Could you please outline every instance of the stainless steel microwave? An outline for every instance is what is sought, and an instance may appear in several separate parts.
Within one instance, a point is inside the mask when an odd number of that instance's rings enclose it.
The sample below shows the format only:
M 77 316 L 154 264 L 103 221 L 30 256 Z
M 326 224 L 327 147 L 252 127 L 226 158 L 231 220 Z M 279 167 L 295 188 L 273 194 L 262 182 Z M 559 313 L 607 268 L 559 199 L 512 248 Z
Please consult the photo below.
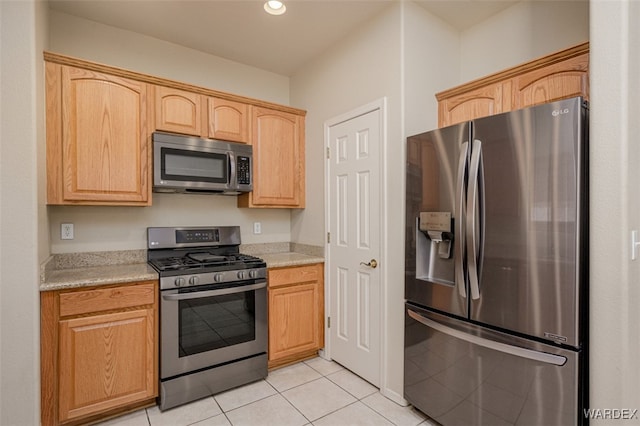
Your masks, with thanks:
M 252 145 L 200 138 L 189 136 L 158 132 L 154 132 L 152 137 L 153 143 L 154 172 L 153 187 L 153 192 L 216 193 L 234 195 L 252 190 Z

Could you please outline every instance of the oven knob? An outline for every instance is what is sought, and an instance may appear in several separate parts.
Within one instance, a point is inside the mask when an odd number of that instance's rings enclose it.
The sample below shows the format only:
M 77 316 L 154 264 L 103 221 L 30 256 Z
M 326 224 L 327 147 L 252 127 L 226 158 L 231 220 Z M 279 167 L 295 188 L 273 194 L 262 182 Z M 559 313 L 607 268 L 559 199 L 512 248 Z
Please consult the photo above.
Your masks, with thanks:
M 199 277 L 195 276 L 193 276 L 189 278 L 189 284 L 192 285 L 197 285 L 199 282 Z
M 240 279 L 244 279 L 246 278 L 246 274 L 245 271 L 240 271 L 237 273 L 237 277 Z
M 174 284 L 176 287 L 180 287 L 185 285 L 185 279 L 181 277 L 179 277 L 175 279 Z
M 219 283 L 223 281 L 223 274 L 215 274 L 214 277 L 214 281 Z
M 258 271 L 256 270 L 251 270 L 249 273 L 250 278 L 256 278 L 258 274 Z

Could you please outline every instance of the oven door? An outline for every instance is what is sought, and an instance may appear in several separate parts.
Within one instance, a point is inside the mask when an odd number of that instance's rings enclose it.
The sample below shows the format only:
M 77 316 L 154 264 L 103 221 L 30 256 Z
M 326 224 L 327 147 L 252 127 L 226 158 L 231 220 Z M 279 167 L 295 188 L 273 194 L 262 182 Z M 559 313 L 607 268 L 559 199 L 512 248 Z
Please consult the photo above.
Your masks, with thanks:
M 236 282 L 227 286 L 215 285 L 208 285 L 190 288 L 161 291 L 161 362 L 160 375 L 163 380 L 200 369 L 212 367 L 224 363 L 267 352 L 267 311 L 266 280 Z

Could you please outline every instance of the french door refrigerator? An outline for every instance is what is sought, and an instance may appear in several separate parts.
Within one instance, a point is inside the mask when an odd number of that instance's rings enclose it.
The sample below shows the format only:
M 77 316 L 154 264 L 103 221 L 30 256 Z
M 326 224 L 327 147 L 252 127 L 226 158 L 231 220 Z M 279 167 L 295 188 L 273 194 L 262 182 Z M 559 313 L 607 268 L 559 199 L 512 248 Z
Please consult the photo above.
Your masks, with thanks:
M 407 138 L 406 212 L 405 323 L 405 399 L 442 425 L 575 425 L 587 422 L 583 411 L 587 406 L 587 291 L 588 279 L 587 130 L 588 108 L 583 98 L 573 98 L 466 122 Z

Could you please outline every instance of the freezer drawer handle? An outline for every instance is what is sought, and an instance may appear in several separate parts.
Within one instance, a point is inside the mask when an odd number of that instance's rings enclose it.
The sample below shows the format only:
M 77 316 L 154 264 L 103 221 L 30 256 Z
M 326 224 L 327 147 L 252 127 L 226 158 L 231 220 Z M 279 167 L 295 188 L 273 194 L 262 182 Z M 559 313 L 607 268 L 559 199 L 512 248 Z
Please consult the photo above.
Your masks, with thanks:
M 416 312 L 408 308 L 408 314 L 410 317 L 426 326 L 455 338 L 466 341 L 470 343 L 490 349 L 528 359 L 558 366 L 564 365 L 567 361 L 566 357 L 532 350 L 497 342 L 477 336 L 468 334 L 458 330 L 453 329 L 423 316 Z

